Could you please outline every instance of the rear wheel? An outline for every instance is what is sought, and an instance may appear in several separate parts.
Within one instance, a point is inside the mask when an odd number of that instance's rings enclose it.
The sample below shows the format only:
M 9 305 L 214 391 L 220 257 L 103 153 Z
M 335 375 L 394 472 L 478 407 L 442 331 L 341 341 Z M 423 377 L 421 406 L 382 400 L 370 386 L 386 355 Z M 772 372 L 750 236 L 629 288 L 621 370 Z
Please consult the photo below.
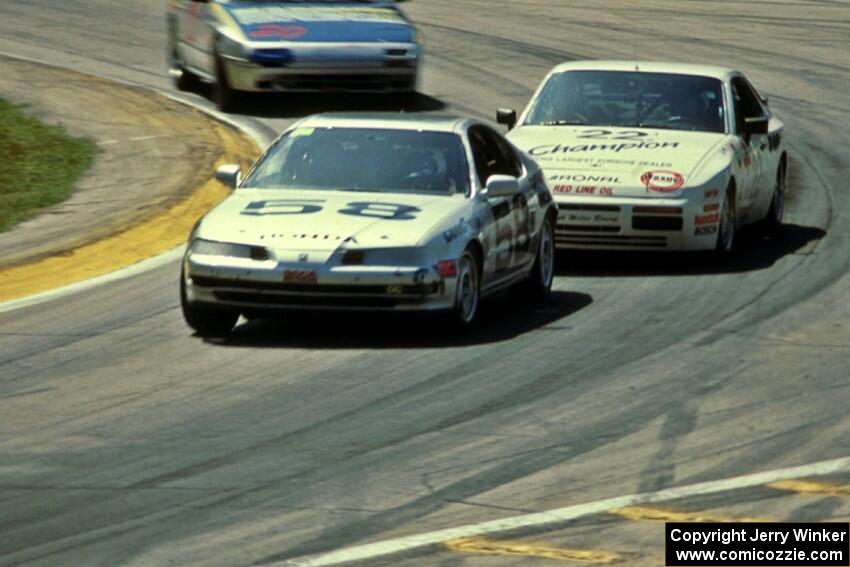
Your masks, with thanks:
M 468 328 L 475 322 L 478 311 L 480 296 L 480 277 L 477 259 L 472 251 L 467 249 L 459 261 L 458 266 L 457 284 L 455 300 L 455 305 L 452 311 L 452 317 L 457 328 Z
M 733 252 L 736 241 L 737 229 L 737 225 L 735 208 L 735 194 L 734 187 L 730 186 L 726 192 L 721 209 L 718 233 L 716 247 L 716 253 L 722 257 L 729 257 Z
M 180 291 L 181 297 L 181 306 L 184 319 L 189 326 L 202 336 L 220 337 L 225 336 L 232 330 L 238 319 L 239 313 L 214 307 L 190 303 L 187 298 L 185 276 L 181 273 Z
M 554 278 L 555 266 L 555 251 L 553 223 L 550 219 L 546 219 L 541 227 L 539 244 L 535 262 L 529 277 L 522 289 L 532 298 L 538 300 L 545 299 L 550 293 Z
M 784 163 L 781 163 L 777 171 L 773 195 L 770 207 L 766 216 L 763 222 L 763 228 L 765 233 L 773 233 L 781 226 L 784 214 L 786 193 L 786 168 Z
M 238 92 L 231 87 L 222 61 L 220 57 L 216 54 L 215 61 L 215 84 L 213 90 L 213 101 L 222 112 L 229 113 L 235 111 L 238 103 Z

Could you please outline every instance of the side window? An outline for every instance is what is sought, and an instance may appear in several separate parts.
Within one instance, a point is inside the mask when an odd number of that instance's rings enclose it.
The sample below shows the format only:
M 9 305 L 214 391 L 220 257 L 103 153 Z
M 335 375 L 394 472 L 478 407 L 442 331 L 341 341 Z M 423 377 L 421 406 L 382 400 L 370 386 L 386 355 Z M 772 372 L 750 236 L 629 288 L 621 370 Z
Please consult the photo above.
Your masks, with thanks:
M 500 174 L 518 177 L 520 173 L 519 164 L 515 154 L 508 144 L 502 140 L 494 131 L 482 126 L 476 126 L 469 129 L 469 134 L 476 170 L 480 184 L 484 186 L 490 176 Z
M 736 131 L 742 132 L 744 128 L 746 118 L 754 118 L 764 116 L 765 112 L 757 96 L 744 79 L 740 77 L 735 77 L 731 83 L 736 125 Z

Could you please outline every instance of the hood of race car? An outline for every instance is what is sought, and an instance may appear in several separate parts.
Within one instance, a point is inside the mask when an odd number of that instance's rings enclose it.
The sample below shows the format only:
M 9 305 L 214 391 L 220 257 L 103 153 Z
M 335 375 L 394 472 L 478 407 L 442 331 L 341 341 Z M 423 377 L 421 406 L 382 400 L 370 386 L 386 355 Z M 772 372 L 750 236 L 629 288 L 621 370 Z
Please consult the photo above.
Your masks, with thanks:
M 413 42 L 413 28 L 393 6 L 371 5 L 360 2 L 327 4 L 315 3 L 296 3 L 290 2 L 270 3 L 235 2 L 220 5 L 247 38 L 253 42 L 309 42 L 332 43 L 391 42 Z
M 462 195 L 445 196 L 328 191 L 271 190 L 240 189 L 210 212 L 199 226 L 195 236 L 203 239 L 261 246 L 280 251 L 314 252 L 323 257 L 327 257 L 341 247 L 353 249 L 396 248 L 417 246 L 436 227 L 453 215 L 459 215 L 468 205 L 468 199 Z
M 562 126 L 521 126 L 512 131 L 508 136 L 513 143 L 530 154 L 544 170 L 551 190 L 557 195 L 581 194 L 586 196 L 641 197 L 670 197 L 691 186 L 695 174 L 709 157 L 716 155 L 726 138 L 726 134 L 653 129 L 601 128 Z

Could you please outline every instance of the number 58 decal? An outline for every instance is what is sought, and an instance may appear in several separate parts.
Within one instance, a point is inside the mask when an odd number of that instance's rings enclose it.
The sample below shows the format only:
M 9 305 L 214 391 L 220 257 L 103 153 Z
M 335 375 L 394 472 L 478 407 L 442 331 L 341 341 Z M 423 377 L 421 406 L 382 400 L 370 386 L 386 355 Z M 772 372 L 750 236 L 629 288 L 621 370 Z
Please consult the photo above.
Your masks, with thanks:
M 320 212 L 324 207 L 325 200 L 315 199 L 279 199 L 273 200 L 252 201 L 240 213 L 247 215 L 295 215 L 312 214 Z M 375 202 L 356 201 L 347 203 L 345 207 L 336 211 L 340 214 L 388 220 L 413 220 L 421 210 L 416 207 L 402 204 Z

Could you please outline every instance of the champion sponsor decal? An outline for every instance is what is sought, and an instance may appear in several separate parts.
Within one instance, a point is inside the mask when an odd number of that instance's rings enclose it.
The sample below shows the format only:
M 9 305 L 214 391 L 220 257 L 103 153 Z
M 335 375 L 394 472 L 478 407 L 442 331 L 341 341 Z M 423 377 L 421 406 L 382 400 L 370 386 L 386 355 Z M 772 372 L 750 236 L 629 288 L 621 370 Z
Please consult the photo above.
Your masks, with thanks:
M 679 142 L 646 142 L 643 141 L 639 142 L 612 144 L 582 144 L 573 146 L 558 144 L 550 145 L 552 144 L 537 146 L 529 150 L 530 155 L 535 156 L 544 156 L 573 153 L 594 152 L 611 152 L 618 153 L 626 151 L 640 150 L 673 149 L 679 147 Z
M 641 181 L 649 191 L 662 192 L 673 192 L 681 189 L 685 181 L 683 176 L 678 172 L 663 170 L 648 171 L 641 175 Z

